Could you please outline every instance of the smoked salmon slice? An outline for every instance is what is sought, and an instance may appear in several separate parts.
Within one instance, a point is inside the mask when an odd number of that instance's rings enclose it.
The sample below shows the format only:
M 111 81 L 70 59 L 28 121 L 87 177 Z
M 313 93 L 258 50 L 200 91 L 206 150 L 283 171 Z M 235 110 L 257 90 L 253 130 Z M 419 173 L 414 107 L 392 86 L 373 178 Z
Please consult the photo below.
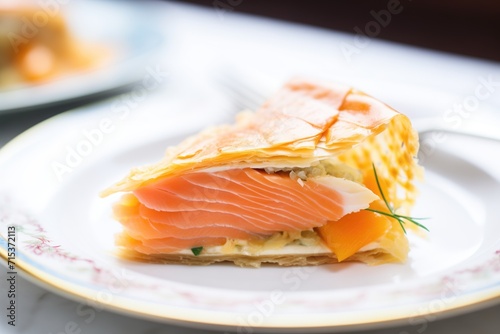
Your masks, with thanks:
M 165 157 L 157 164 L 133 169 L 127 177 L 104 191 L 103 197 L 118 192 L 126 192 L 113 208 L 114 216 L 123 226 L 123 231 L 116 239 L 123 256 L 139 260 L 166 263 L 206 264 L 223 261 L 230 261 L 243 266 L 258 266 L 266 262 L 288 265 L 318 264 L 352 260 L 373 264 L 404 261 L 408 252 L 406 235 L 386 216 L 365 211 L 373 203 L 380 203 L 381 194 L 374 184 L 373 167 L 378 171 L 377 183 L 381 184 L 389 207 L 407 215 L 416 199 L 415 181 L 423 174 L 417 163 L 418 138 L 408 118 L 379 101 L 353 88 L 334 84 L 295 79 L 290 81 L 255 112 L 244 112 L 238 115 L 236 123 L 208 129 L 167 150 Z
M 337 220 L 348 213 L 367 208 L 372 201 L 378 198 L 368 189 L 354 182 L 339 178 L 321 177 L 311 178 L 306 181 L 293 180 L 287 173 L 268 173 L 262 170 L 246 168 L 239 170 L 231 170 L 208 173 L 204 172 L 187 173 L 177 177 L 168 177 L 153 184 L 140 188 L 133 192 L 136 197 L 135 205 L 115 205 L 114 214 L 122 223 L 128 236 L 142 240 L 141 247 L 149 247 L 151 252 L 156 252 L 153 245 L 158 245 L 158 238 L 173 238 L 169 244 L 169 249 L 176 251 L 189 247 L 206 246 L 208 238 L 254 239 L 267 237 L 276 233 L 308 230 L 324 225 L 331 220 Z

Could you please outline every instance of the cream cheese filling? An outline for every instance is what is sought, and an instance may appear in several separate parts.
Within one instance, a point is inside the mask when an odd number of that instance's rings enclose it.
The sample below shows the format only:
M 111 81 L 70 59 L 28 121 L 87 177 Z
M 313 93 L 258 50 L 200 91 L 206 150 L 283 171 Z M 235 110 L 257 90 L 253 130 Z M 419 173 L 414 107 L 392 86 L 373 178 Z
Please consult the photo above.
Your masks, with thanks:
M 262 256 L 295 255 L 299 254 L 308 255 L 330 254 L 333 251 L 327 247 L 317 233 L 312 230 L 290 233 L 278 233 L 272 236 L 268 239 L 262 242 L 256 242 L 244 240 L 230 239 L 223 246 L 216 246 L 204 247 L 202 252 L 199 256 L 241 255 L 250 256 Z M 362 247 L 358 252 L 367 251 L 380 248 L 380 242 L 374 241 Z M 191 249 L 187 249 L 178 252 L 178 254 L 193 255 Z

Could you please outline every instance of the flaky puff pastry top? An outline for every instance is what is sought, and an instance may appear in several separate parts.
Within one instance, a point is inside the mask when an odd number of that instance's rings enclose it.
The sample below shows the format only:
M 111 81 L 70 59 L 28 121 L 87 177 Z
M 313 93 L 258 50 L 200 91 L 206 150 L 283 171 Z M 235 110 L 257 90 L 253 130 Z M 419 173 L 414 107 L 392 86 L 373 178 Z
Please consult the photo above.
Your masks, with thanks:
M 167 149 L 165 157 L 156 164 L 132 169 L 128 176 L 102 192 L 103 196 L 122 191 L 131 191 L 162 178 L 210 168 L 222 169 L 245 168 L 273 168 L 308 167 L 324 159 L 335 158 L 363 172 L 376 168 L 379 178 L 387 187 L 386 197 L 394 207 L 404 212 L 413 204 L 416 195 L 415 180 L 422 173 L 416 161 L 418 146 L 418 137 L 407 117 L 370 96 L 349 86 L 299 79 L 293 79 L 287 83 L 255 112 L 245 111 L 237 115 L 235 123 L 207 129 L 175 146 Z

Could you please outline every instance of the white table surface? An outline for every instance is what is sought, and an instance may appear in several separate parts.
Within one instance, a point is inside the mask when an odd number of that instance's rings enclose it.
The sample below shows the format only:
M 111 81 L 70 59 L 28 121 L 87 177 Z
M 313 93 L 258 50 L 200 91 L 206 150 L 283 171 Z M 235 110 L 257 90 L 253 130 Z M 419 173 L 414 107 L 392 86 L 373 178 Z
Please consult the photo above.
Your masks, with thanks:
M 441 113 L 452 107 L 453 103 L 473 94 L 481 78 L 491 77 L 500 82 L 500 64 L 472 59 L 373 40 L 349 60 L 343 55 L 339 45 L 343 43 L 354 43 L 354 35 L 344 34 L 237 14 L 237 6 L 231 13 L 183 5 L 158 3 L 156 10 L 161 19 L 157 25 L 165 34 L 168 43 L 164 50 L 164 66 L 174 71 L 188 75 L 193 78 L 212 75 L 222 69 L 232 69 L 250 75 L 271 77 L 278 81 L 297 74 L 334 78 L 354 85 L 400 109 L 405 109 L 413 117 Z M 79 303 L 66 299 L 44 289 L 18 276 L 18 315 L 16 328 L 9 326 L 5 320 L 0 321 L 0 333 L 89 333 L 136 333 L 140 334 L 171 333 L 212 333 L 202 329 L 182 328 L 97 310 L 95 317 L 87 322 L 76 313 Z M 495 334 L 500 332 L 500 304 L 448 319 L 435 320 L 431 317 L 425 325 L 410 323 L 402 327 L 365 331 L 361 333 L 416 333 Z M 35 124 L 42 117 L 34 112 L 0 117 L 0 146 L 31 125 Z M 415 86 L 429 90 L 426 99 L 436 98 L 430 105 L 428 100 L 419 105 L 405 105 L 405 98 Z M 496 106 L 500 105 L 500 86 L 485 103 Z M 392 91 L 382 90 L 379 82 L 396 82 Z M 5 296 L 8 290 L 2 275 L 0 296 Z M 41 115 L 48 115 L 54 112 L 45 110 Z M 70 323 L 77 323 L 76 329 L 71 329 Z

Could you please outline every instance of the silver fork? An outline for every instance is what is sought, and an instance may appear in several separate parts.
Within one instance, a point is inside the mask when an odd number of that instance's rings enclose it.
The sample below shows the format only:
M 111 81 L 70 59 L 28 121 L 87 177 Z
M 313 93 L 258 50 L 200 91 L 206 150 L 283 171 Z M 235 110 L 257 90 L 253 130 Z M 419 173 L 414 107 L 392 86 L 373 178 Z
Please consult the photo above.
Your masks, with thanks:
M 462 119 L 458 126 L 450 122 L 446 122 L 442 119 L 438 117 L 413 118 L 412 123 L 414 127 L 418 132 L 421 139 L 432 134 L 447 133 L 458 135 L 480 138 L 489 140 L 500 141 L 500 116 L 495 116 L 485 112 L 482 118 L 486 118 L 487 120 Z M 260 89 L 255 85 L 250 84 L 241 78 L 231 75 L 224 75 L 217 78 L 218 82 L 232 101 L 236 110 L 256 110 L 265 100 L 265 96 L 270 95 L 264 89 Z

